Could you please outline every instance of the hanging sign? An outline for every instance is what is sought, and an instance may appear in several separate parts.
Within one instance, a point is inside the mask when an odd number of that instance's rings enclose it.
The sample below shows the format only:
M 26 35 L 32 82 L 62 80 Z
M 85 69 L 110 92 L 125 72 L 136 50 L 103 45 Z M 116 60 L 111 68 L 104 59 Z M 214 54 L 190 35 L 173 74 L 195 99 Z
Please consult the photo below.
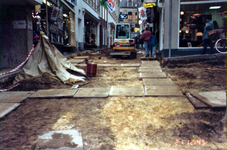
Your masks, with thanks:
M 157 5 L 154 3 L 144 3 L 144 7 L 147 8 L 152 8 L 153 7 Z
M 147 18 L 146 12 L 146 8 L 144 7 L 140 7 L 138 8 L 139 14 L 140 21 L 141 20 L 146 20 Z
M 107 7 L 111 13 L 115 11 L 115 6 L 113 2 L 113 0 L 109 0 L 105 1 L 107 2 Z

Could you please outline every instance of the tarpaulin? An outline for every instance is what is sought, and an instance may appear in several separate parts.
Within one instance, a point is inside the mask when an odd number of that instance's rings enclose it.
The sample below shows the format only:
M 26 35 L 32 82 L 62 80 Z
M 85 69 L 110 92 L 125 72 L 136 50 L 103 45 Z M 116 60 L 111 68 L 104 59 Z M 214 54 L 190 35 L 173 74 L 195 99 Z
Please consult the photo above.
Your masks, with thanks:
M 39 41 L 33 52 L 31 56 L 25 65 L 22 69 L 22 72 L 17 75 L 14 81 L 14 84 L 19 82 L 25 79 L 29 79 L 34 77 L 38 77 L 42 75 L 44 73 L 48 73 L 51 75 L 56 77 L 65 83 L 72 83 L 85 80 L 85 76 L 76 76 L 69 73 L 66 69 L 68 69 L 76 72 L 82 75 L 86 75 L 85 71 L 77 68 L 69 62 L 65 56 L 61 54 L 61 53 L 55 46 L 51 44 L 47 37 L 44 35 Z

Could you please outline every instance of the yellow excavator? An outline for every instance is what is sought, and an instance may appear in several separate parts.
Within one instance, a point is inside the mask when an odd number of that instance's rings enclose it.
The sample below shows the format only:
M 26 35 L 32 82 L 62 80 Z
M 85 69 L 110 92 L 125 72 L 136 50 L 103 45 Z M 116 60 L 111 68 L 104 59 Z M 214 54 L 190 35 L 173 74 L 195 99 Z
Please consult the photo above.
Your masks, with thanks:
M 115 34 L 114 41 L 112 47 L 112 49 L 109 54 L 111 56 L 126 56 L 130 58 L 135 58 L 137 57 L 137 53 L 134 47 L 134 39 L 131 38 L 131 31 L 130 24 L 128 23 L 117 23 L 115 27 Z

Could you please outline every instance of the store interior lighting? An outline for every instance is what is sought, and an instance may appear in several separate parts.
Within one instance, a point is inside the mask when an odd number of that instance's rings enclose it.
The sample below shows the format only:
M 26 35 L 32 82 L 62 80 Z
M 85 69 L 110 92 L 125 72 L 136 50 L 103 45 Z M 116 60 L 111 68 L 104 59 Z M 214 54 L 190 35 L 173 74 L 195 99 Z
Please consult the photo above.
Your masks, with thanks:
M 63 14 L 64 17 L 68 17 L 68 15 L 67 14 Z
M 222 7 L 220 6 L 212 6 L 208 9 L 220 9 Z

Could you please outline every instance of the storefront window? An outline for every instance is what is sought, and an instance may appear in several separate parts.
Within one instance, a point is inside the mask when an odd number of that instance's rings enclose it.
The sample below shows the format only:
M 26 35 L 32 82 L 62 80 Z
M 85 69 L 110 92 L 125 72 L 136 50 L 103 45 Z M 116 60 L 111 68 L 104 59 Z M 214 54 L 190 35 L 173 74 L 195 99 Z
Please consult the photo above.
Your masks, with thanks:
M 202 47 L 203 45 L 204 28 L 207 22 L 206 21 L 207 18 L 211 18 L 212 21 L 214 25 L 214 29 L 218 31 L 216 35 L 212 37 L 213 42 L 218 39 L 221 35 L 225 33 L 225 24 L 226 18 L 223 12 L 225 11 L 225 3 L 223 2 L 211 3 L 202 2 L 200 3 L 194 3 L 181 4 L 180 9 L 180 22 L 179 20 L 180 26 L 179 24 L 180 29 L 179 31 L 180 47 Z M 183 2 L 188 1 L 190 0 L 183 0 L 185 1 L 180 1 Z M 212 6 L 216 6 L 217 7 L 212 7 Z

